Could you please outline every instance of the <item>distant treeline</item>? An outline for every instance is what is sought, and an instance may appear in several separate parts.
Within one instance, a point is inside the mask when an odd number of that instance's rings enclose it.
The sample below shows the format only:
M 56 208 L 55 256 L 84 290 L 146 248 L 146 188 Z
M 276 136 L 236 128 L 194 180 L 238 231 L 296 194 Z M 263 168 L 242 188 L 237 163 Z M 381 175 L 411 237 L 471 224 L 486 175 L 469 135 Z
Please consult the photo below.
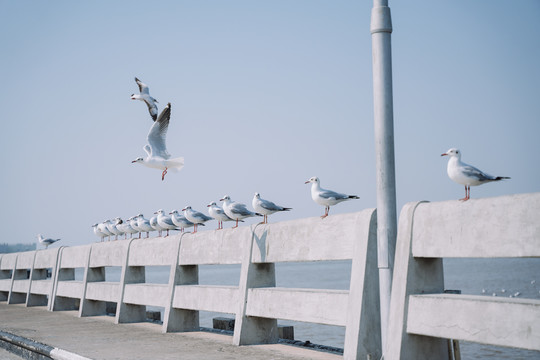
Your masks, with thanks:
M 36 245 L 35 243 L 29 244 L 24 244 L 18 243 L 20 244 L 14 244 L 0 243 L 0 253 L 9 253 L 20 252 L 36 250 Z

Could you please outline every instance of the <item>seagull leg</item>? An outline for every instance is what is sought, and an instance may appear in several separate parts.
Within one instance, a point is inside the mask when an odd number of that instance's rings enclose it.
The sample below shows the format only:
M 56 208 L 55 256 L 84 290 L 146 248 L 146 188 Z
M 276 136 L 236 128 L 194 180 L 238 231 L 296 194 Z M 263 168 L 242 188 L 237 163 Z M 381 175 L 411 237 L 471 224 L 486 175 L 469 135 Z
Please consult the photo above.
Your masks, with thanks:
M 326 218 L 328 216 L 329 210 L 329 208 L 331 207 L 327 206 L 325 208 L 325 215 L 321 216 L 322 219 Z
M 232 228 L 237 228 L 238 226 L 238 219 L 236 219 L 236 225 Z
M 162 173 L 162 181 L 163 181 L 165 176 L 167 173 L 167 166 Z
M 465 185 L 465 197 L 459 200 L 462 201 L 466 201 L 470 199 L 470 186 Z
M 193 233 L 196 233 L 197 231 L 197 225 L 199 224 L 194 224 L 194 229 Z

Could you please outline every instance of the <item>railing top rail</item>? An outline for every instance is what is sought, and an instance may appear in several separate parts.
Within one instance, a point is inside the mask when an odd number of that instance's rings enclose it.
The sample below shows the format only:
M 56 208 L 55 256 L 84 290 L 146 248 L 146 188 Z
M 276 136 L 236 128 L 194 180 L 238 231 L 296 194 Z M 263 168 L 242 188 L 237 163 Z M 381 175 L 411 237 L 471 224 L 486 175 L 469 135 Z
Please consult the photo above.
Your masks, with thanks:
M 413 245 L 412 249 L 414 257 L 540 257 L 540 193 L 529 193 L 481 199 L 472 199 L 466 202 L 456 201 L 450 201 L 418 204 L 413 214 L 413 222 L 412 229 Z

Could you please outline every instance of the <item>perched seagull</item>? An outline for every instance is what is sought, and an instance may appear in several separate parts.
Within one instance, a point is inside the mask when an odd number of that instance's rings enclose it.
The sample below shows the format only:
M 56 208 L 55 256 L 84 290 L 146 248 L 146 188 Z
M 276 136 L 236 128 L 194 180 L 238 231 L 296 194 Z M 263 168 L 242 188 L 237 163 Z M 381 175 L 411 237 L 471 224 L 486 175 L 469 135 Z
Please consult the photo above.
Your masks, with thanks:
M 157 214 L 157 222 L 159 226 L 166 230 L 166 236 L 169 236 L 169 230 L 176 230 L 177 228 L 172 221 L 170 216 L 166 215 L 162 209 L 161 209 L 154 213 Z
M 143 214 L 138 214 L 136 218 L 137 220 L 137 226 L 139 229 L 140 230 L 147 233 L 147 238 L 149 237 L 149 233 L 150 231 L 154 231 L 154 228 L 150 225 L 150 221 L 149 220 L 144 218 Z M 156 220 L 157 222 L 157 217 Z
M 110 236 L 114 235 L 113 233 L 108 230 L 107 224 L 110 223 L 110 220 L 107 220 L 97 225 L 98 230 L 106 236 L 109 237 L 109 242 L 110 240 Z
M 127 237 L 128 232 L 130 235 L 130 239 L 133 238 L 133 234 L 135 234 L 139 232 L 136 228 L 132 227 L 132 222 L 133 218 L 131 217 L 122 224 L 123 225 L 122 230 L 124 230 L 125 235 L 126 239 Z
M 461 151 L 455 148 L 451 148 L 445 153 L 441 154 L 441 156 L 449 156 L 449 160 L 447 166 L 447 173 L 450 179 L 457 183 L 465 186 L 465 197 L 459 200 L 466 201 L 470 199 L 470 186 L 475 186 L 490 182 L 506 179 L 510 179 L 510 177 L 494 176 L 485 173 L 473 166 L 467 164 L 461 161 Z
M 252 203 L 253 209 L 258 213 L 263 214 L 263 221 L 261 224 L 267 224 L 267 216 L 280 211 L 288 211 L 293 208 L 288 208 L 277 205 L 272 202 L 267 200 L 261 199 L 259 193 L 255 193 Z
M 97 223 L 92 225 L 93 231 L 96 236 L 100 237 L 100 238 L 102 242 L 107 235 L 99 230 L 98 225 Z
M 184 215 L 179 213 L 178 210 L 174 210 L 169 214 L 171 215 L 171 219 L 176 226 L 179 227 L 181 232 L 184 232 L 184 229 L 190 227 L 194 226 L 194 224 L 188 220 L 186 219 Z M 204 226 L 204 223 L 200 225 Z
M 60 240 L 60 239 L 43 238 L 42 234 L 38 234 L 38 240 L 41 244 L 45 246 L 46 250 L 48 247 L 48 246 Z
M 184 165 L 184 158 L 180 157 L 171 159 L 171 155 L 167 151 L 165 142 L 171 113 L 171 105 L 169 102 L 161 113 L 156 121 L 151 128 L 147 136 L 148 144 L 143 148 L 147 154 L 146 158 L 139 157 L 131 162 L 134 163 L 138 163 L 151 168 L 163 169 L 162 176 L 163 181 L 168 169 L 181 170 Z
M 238 221 L 245 218 L 255 216 L 262 216 L 261 214 L 252 212 L 247 209 L 246 205 L 241 203 L 233 202 L 228 195 L 224 195 L 226 196 L 219 200 L 224 202 L 223 209 L 226 215 L 232 219 L 236 220 L 236 224 L 233 228 L 238 228 Z
M 166 229 L 162 227 L 161 227 L 158 222 L 157 220 L 157 216 L 154 216 L 150 218 L 149 222 L 151 226 L 154 230 L 158 231 L 158 234 L 161 238 L 162 234 L 162 231 Z
M 235 221 L 228 216 L 227 215 L 222 208 L 215 203 L 217 202 L 211 202 L 211 203 L 207 205 L 209 214 L 213 218 L 218 221 L 218 230 L 223 228 L 223 221 Z M 242 221 L 243 223 L 243 220 L 239 220 Z
M 156 121 L 158 112 L 158 109 L 156 104 L 158 101 L 149 95 L 149 87 L 145 84 L 140 81 L 136 76 L 135 80 L 139 88 L 140 94 L 132 94 L 131 97 L 132 100 L 139 100 L 144 102 L 147 106 L 150 114 L 153 120 Z
M 318 177 L 312 177 L 304 183 L 306 184 L 311 183 L 311 196 L 314 202 L 318 203 L 317 204 L 325 206 L 325 214 L 321 218 L 327 217 L 329 212 L 330 207 L 344 201 L 352 199 L 359 199 L 359 197 L 355 195 L 350 195 L 339 193 L 329 190 L 324 189 L 320 187 L 320 181 Z
M 142 230 L 138 227 L 138 223 L 137 216 L 132 216 L 134 217 L 129 218 L 129 227 L 133 230 L 133 234 L 138 233 L 139 237 L 138 235 L 139 240 L 141 237 L 141 232 L 144 230 Z M 131 230 L 130 230 L 126 228 L 127 232 L 128 232 L 131 234 Z M 131 239 L 131 235 L 130 236 Z
M 114 223 L 111 223 L 110 221 L 107 223 L 106 224 L 108 230 L 114 235 L 115 235 L 115 240 L 119 239 L 118 238 L 118 235 L 122 235 L 123 233 L 118 227 L 118 225 L 122 224 L 123 222 L 121 218 L 117 217 L 114 219 Z
M 206 215 L 205 214 L 198 211 L 192 209 L 191 206 L 188 206 L 183 209 L 182 209 L 184 217 L 188 220 L 194 224 L 194 229 L 193 233 L 196 233 L 197 231 L 198 224 L 202 224 L 206 222 L 206 221 L 213 220 L 213 218 Z

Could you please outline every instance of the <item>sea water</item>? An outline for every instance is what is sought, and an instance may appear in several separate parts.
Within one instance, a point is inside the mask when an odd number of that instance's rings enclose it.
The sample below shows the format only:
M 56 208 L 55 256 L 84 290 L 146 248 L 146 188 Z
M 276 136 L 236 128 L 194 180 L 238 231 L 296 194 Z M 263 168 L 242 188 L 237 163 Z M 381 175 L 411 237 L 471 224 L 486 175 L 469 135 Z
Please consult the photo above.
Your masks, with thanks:
M 462 294 L 506 297 L 515 296 L 521 298 L 540 299 L 540 259 L 444 259 L 445 290 L 461 290 Z M 280 287 L 326 289 L 349 290 L 351 261 L 330 261 L 326 262 L 296 263 L 276 263 L 276 286 Z M 279 325 L 294 325 L 295 339 L 328 346 L 343 348 L 345 332 L 344 327 L 279 320 Z M 540 352 L 470 343 L 460 342 L 462 359 L 479 359 L 540 360 Z M 238 286 L 240 271 L 240 265 L 214 265 L 210 266 L 199 266 L 199 283 L 205 285 L 227 285 Z M 169 278 L 169 267 L 148 267 L 146 273 L 146 282 L 166 284 Z M 213 318 L 218 316 L 235 317 L 231 314 L 221 314 L 200 311 L 200 326 L 211 328 Z M 107 274 L 107 281 L 119 281 L 119 271 L 113 271 Z

